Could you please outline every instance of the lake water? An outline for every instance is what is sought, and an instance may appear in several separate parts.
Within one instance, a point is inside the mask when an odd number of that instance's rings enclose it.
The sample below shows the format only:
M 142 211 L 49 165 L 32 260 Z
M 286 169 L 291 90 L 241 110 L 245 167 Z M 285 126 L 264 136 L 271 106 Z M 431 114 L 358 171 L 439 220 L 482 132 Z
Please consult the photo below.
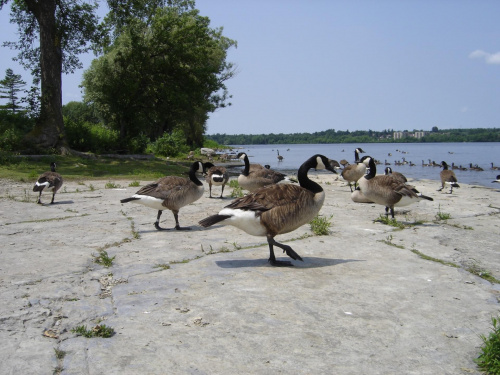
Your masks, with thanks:
M 458 169 L 454 170 L 459 182 L 490 187 L 497 186 L 491 183 L 500 174 L 500 170 L 491 170 L 491 162 L 496 166 L 500 166 L 500 143 L 496 142 L 489 143 L 371 143 L 349 144 L 310 144 L 256 145 L 240 145 L 234 146 L 237 152 L 243 151 L 247 152 L 251 163 L 268 164 L 273 169 L 289 173 L 293 170 L 294 174 L 301 164 L 311 156 L 315 154 L 321 154 L 338 161 L 344 159 L 352 164 L 354 160 L 354 148 L 361 147 L 366 153 L 359 156 L 369 155 L 382 162 L 377 167 L 377 174 L 384 173 L 385 163 L 390 163 L 393 171 L 401 172 L 409 178 L 418 180 L 423 179 L 439 180 L 440 167 L 423 167 L 422 162 L 429 165 L 429 159 L 439 164 L 444 160 L 451 168 L 452 162 L 457 166 L 467 167 L 466 171 Z M 470 163 L 480 166 L 485 171 L 476 171 L 469 168 Z M 403 165 L 395 165 L 396 161 L 402 162 L 404 157 L 408 164 Z M 283 162 L 278 162 L 277 155 L 278 150 L 283 158 Z M 411 161 L 416 166 L 409 166 Z

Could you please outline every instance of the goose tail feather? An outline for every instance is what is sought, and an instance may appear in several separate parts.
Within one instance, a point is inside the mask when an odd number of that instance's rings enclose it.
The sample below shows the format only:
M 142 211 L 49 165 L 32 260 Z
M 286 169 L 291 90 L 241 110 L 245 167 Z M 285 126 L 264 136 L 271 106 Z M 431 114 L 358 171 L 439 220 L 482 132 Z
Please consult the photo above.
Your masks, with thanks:
M 126 198 L 119 201 L 122 203 L 125 203 L 136 200 L 140 199 L 141 198 L 131 197 L 130 198 Z
M 231 217 L 231 215 L 223 215 L 217 214 L 208 217 L 200 221 L 199 222 L 200 225 L 204 227 L 208 227 L 218 223 Z

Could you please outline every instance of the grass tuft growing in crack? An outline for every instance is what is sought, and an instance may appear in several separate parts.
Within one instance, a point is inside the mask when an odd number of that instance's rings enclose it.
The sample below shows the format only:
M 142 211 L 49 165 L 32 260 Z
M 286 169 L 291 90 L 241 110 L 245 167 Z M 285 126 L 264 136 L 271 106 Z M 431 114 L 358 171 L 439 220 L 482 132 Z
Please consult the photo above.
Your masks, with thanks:
M 116 256 L 110 257 L 109 256 L 106 250 L 99 250 L 99 255 L 96 255 L 92 254 L 95 263 L 102 265 L 107 268 L 108 268 L 113 265 L 112 264 Z
M 384 215 L 381 214 L 378 219 L 373 220 L 373 222 L 379 222 L 383 224 L 387 225 L 400 229 L 404 229 L 405 227 L 406 226 L 402 223 L 397 222 L 396 219 L 390 218 L 388 216 Z
M 97 337 L 108 338 L 114 335 L 115 332 L 114 329 L 103 324 L 98 324 L 89 330 L 85 325 L 78 326 L 72 329 L 71 332 L 83 337 L 90 338 Z

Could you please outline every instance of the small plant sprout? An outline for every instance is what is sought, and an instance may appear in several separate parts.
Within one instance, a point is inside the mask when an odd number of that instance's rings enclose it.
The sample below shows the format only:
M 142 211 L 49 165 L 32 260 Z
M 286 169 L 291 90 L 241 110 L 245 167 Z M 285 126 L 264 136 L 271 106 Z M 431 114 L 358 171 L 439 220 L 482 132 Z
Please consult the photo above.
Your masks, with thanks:
M 451 219 L 451 214 L 442 212 L 441 209 L 440 205 L 439 203 L 438 209 L 438 213 L 436 215 L 436 220 L 446 220 Z
M 99 255 L 93 255 L 95 264 L 96 263 L 102 265 L 107 268 L 109 268 L 112 264 L 112 263 L 116 256 L 110 257 L 109 256 L 106 250 L 100 250 L 99 253 Z
M 328 218 L 317 215 L 310 223 L 311 230 L 312 230 L 314 234 L 319 235 L 329 235 L 330 233 L 331 220 L 333 216 L 334 215 L 330 215 Z

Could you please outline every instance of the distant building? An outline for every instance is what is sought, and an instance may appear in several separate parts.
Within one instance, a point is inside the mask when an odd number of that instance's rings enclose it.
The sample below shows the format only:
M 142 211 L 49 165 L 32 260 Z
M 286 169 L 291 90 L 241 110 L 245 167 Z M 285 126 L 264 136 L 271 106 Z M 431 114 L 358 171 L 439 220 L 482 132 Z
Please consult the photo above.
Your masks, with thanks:
M 413 137 L 419 139 L 429 134 L 429 132 L 423 131 L 407 132 L 409 131 L 395 131 L 393 134 L 393 139 L 401 139 L 409 137 Z

